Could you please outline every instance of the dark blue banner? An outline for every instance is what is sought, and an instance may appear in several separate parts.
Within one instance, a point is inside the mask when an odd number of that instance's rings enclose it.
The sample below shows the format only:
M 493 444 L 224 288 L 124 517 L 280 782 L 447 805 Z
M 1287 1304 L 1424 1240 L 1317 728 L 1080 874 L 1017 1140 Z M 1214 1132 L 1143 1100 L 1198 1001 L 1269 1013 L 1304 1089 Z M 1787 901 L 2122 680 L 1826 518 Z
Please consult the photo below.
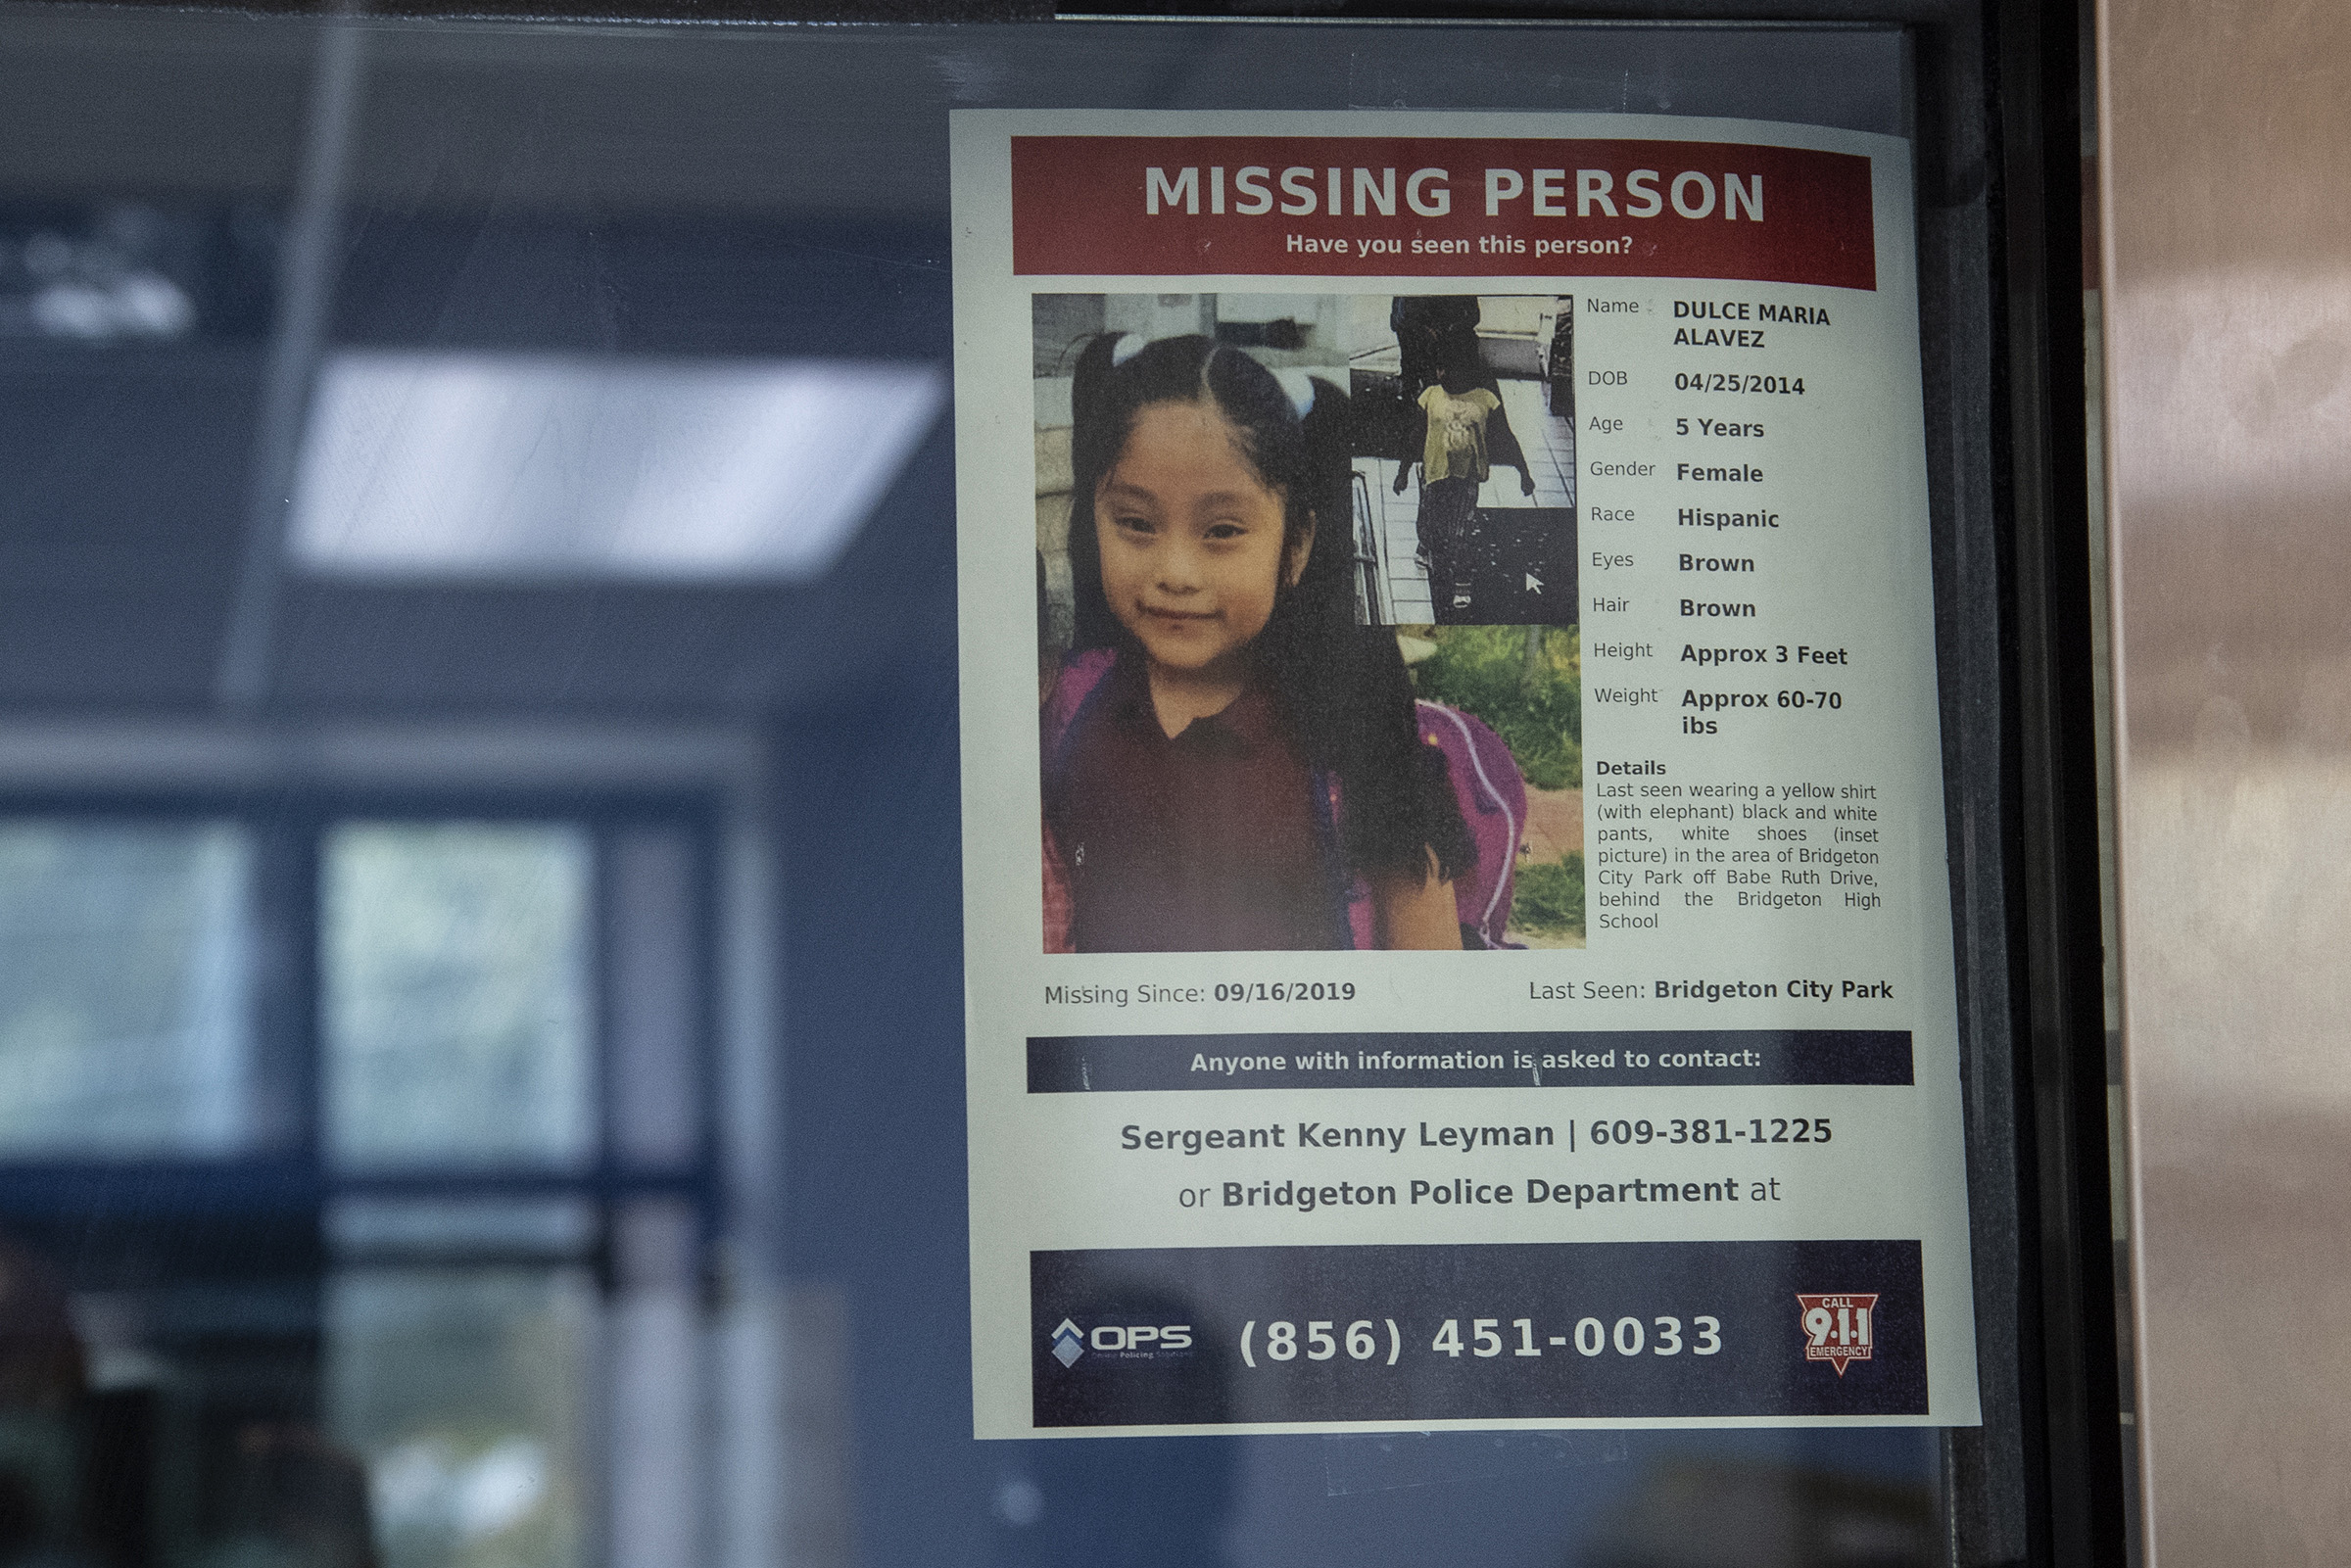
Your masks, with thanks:
M 1634 1085 L 1911 1085 L 1913 1037 L 1905 1030 L 1681 1030 L 1677 1031 L 1175 1034 L 1030 1037 L 1027 1085 L 1031 1093 L 1301 1088 L 1572 1087 Z
M 1037 1427 L 1185 1426 L 1310 1422 L 1926 1414 L 1928 1399 L 1920 1243 L 1912 1240 L 1601 1243 L 1102 1250 L 1032 1253 L 1032 1415 Z

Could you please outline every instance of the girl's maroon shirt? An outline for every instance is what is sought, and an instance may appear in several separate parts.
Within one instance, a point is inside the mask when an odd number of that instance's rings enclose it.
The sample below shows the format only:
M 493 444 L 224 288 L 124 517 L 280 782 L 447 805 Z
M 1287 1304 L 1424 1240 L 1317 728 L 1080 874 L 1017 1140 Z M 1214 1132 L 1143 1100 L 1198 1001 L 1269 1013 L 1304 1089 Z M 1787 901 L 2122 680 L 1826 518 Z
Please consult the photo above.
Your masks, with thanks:
M 1046 811 L 1066 867 L 1073 903 L 1071 936 L 1078 952 L 1327 950 L 1346 944 L 1311 770 L 1284 732 L 1271 699 L 1254 686 L 1217 715 L 1195 720 L 1175 737 L 1161 728 L 1138 658 L 1120 656 L 1065 739 L 1059 768 L 1050 769 Z

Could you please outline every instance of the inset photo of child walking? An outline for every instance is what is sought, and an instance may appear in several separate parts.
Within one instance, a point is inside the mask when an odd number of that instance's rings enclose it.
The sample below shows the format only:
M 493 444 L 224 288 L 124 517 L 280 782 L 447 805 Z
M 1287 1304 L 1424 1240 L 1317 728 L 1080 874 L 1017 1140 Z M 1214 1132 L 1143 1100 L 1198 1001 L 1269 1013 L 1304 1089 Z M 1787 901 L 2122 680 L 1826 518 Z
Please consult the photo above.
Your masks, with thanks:
M 1354 464 L 1374 521 L 1365 546 L 1378 563 L 1375 618 L 1392 623 L 1427 622 L 1440 625 L 1574 624 L 1578 619 L 1571 296 L 1432 296 L 1348 297 L 1345 334 L 1358 434 Z
M 1574 610 L 1571 416 L 1554 414 L 1538 375 L 1527 404 L 1518 365 L 1566 367 L 1559 310 L 1498 309 L 1489 334 L 1482 301 L 1450 302 L 1450 325 L 1415 335 L 1411 365 L 1439 396 L 1406 402 L 1401 338 L 1366 345 L 1367 310 L 1386 318 L 1401 302 L 1322 295 L 1039 295 L 1034 302 L 1036 524 L 1045 951 L 1088 952 L 1388 949 L 1503 950 L 1583 943 L 1580 651 Z M 1409 469 L 1431 526 L 1374 496 Z M 1486 506 L 1483 492 L 1513 465 L 1526 482 L 1517 506 Z M 1502 333 L 1554 333 L 1531 357 Z M 1417 446 L 1405 445 L 1406 409 L 1416 409 Z

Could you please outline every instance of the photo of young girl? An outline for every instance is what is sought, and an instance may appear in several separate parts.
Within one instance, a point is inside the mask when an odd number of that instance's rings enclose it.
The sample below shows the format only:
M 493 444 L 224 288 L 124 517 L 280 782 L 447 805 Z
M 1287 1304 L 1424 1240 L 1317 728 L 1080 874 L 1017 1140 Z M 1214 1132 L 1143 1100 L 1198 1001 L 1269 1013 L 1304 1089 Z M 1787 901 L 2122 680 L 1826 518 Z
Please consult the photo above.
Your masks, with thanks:
M 1523 914 L 1549 915 L 1541 945 L 1555 945 L 1568 917 L 1580 938 L 1582 888 L 1547 887 L 1532 912 L 1513 894 L 1530 829 L 1526 778 L 1510 740 L 1477 713 L 1419 694 L 1408 656 L 1468 690 L 1478 686 L 1473 650 L 1372 620 L 1365 596 L 1357 427 L 1335 326 L 1345 312 L 1331 298 L 1043 296 L 1036 301 L 1040 725 L 1046 951 L 1071 952 L 1503 948 L 1529 945 Z M 1515 728 L 1581 729 L 1573 633 L 1536 627 L 1511 643 Z M 1560 746 L 1536 736 L 1530 743 L 1558 774 Z M 1568 681 L 1538 682 L 1523 679 L 1536 665 Z

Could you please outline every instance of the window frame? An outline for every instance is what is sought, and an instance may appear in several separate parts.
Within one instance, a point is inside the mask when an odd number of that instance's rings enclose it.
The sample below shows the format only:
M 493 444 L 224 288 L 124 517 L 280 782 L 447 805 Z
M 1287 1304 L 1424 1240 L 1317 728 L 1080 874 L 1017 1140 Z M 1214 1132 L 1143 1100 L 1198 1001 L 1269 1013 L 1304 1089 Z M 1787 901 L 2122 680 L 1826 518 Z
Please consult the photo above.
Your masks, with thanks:
M 630 1304 L 683 1291 L 691 1332 L 703 1344 L 779 1274 L 764 1255 L 774 1227 L 758 1223 L 764 1162 L 755 1152 L 782 1119 L 761 1057 L 772 1051 L 773 1007 L 757 964 L 774 960 L 766 744 L 755 734 L 717 727 L 480 725 L 460 721 L 425 729 L 311 725 L 298 745 L 231 726 L 49 725 L 31 744 L 0 747 L 0 817 L 72 822 L 230 823 L 252 834 L 252 1020 L 258 1141 L 223 1155 L 0 1158 L 0 1225 L 67 1263 L 69 1289 L 123 1296 L 153 1307 L 151 1345 L 198 1369 L 181 1415 L 224 1431 L 247 1419 L 325 1419 L 329 1284 L 347 1269 L 584 1269 L 600 1308 L 589 1370 L 583 1568 L 613 1561 L 616 1537 L 687 1531 L 666 1552 L 690 1557 L 719 1525 L 699 1477 L 719 1444 L 746 1439 L 707 1386 L 686 1389 L 695 1451 L 652 1486 L 689 1492 L 647 1507 L 627 1470 L 625 1375 L 615 1363 Z M 566 1168 L 443 1165 L 339 1171 L 323 1150 L 323 850 L 335 825 L 354 822 L 569 823 L 590 835 L 588 972 L 596 1154 Z M 678 955 L 686 966 L 694 1151 L 683 1161 L 649 1164 L 625 1159 L 616 1133 L 614 854 L 628 834 L 676 834 L 686 879 Z M 348 1199 L 470 1203 L 570 1198 L 595 1218 L 586 1247 L 560 1252 L 533 1245 L 338 1249 L 328 1219 L 333 1205 Z M 685 1211 L 689 1231 L 683 1276 L 649 1277 L 631 1261 L 622 1229 L 632 1214 Z M 184 1477 L 157 1493 L 140 1520 L 155 1546 L 199 1524 Z M 217 1299 L 262 1326 L 190 1329 L 187 1303 Z M 774 1451 L 780 1410 L 747 1440 Z

